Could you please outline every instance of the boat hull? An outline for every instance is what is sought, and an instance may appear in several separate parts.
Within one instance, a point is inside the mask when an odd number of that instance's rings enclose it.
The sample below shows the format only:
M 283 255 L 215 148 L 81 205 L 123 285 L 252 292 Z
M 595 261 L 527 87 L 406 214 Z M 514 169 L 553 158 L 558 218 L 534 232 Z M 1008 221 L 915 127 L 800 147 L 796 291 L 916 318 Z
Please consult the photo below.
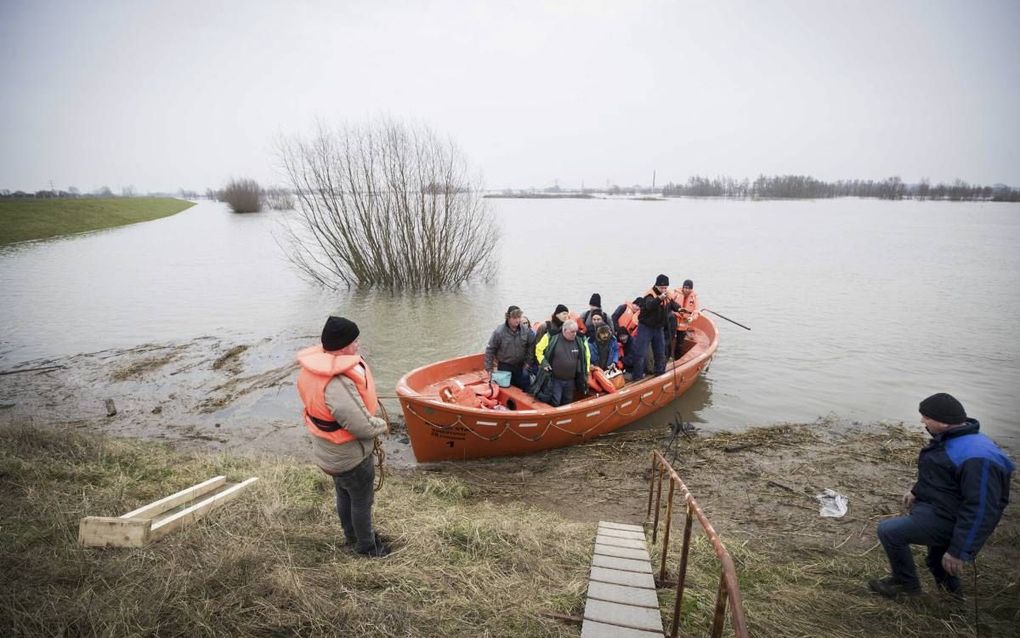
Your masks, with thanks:
M 535 409 L 496 410 L 468 407 L 442 401 L 434 390 L 444 379 L 482 377 L 483 357 L 481 353 L 436 363 L 411 371 L 400 380 L 397 389 L 414 455 L 419 462 L 428 462 L 498 456 L 521 455 L 579 443 L 613 431 L 661 409 L 685 392 L 710 365 L 718 345 L 718 335 L 712 321 L 702 315 L 694 324 L 694 346 L 677 362 L 670 362 L 665 373 L 627 384 L 617 392 L 602 394 L 556 408 L 535 401 L 516 388 L 500 389 L 500 403 Z

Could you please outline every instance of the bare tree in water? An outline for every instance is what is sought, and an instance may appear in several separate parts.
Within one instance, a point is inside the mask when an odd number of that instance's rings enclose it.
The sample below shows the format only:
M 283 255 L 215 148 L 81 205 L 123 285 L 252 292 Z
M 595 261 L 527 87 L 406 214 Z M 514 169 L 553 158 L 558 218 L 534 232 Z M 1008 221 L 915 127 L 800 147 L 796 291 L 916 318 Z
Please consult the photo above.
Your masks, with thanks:
M 328 288 L 377 286 L 394 289 L 426 289 L 455 287 L 472 279 L 490 277 L 499 234 L 478 184 L 468 179 L 466 162 L 455 144 L 441 141 L 431 129 L 421 126 L 408 126 L 387 119 L 367 125 L 329 129 L 321 125 L 311 139 L 291 138 L 280 143 L 280 157 L 297 199 L 297 219 L 288 226 L 288 256 L 308 278 Z

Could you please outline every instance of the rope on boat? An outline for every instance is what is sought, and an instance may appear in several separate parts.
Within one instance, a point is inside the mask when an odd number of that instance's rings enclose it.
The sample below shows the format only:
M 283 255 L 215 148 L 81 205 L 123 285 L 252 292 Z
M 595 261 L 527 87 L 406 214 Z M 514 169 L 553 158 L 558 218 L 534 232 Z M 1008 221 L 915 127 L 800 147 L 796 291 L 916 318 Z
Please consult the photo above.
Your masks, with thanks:
M 461 414 L 457 414 L 454 421 L 446 425 L 440 424 L 430 420 L 415 410 L 412 404 L 406 404 L 406 409 L 419 419 L 434 429 L 442 432 L 455 429 L 459 426 L 482 440 L 491 442 L 499 440 L 508 430 L 523 440 L 534 443 L 544 438 L 551 427 L 561 431 L 584 439 L 588 434 L 602 426 L 608 419 L 618 414 L 625 417 L 633 416 L 642 405 L 655 409 L 659 407 L 659 401 L 666 394 L 666 390 L 659 386 L 658 395 L 649 403 L 640 395 L 637 399 L 637 406 L 629 412 L 625 413 L 621 410 L 618 404 L 613 406 L 610 412 L 591 427 L 581 432 L 576 432 L 559 426 L 556 418 L 550 419 L 545 425 L 545 429 L 534 438 L 526 436 L 512 427 L 510 421 L 504 421 L 502 431 L 492 436 L 484 436 L 464 422 Z M 671 393 L 665 404 L 671 400 L 675 393 Z M 675 390 L 676 385 L 670 382 L 670 388 Z

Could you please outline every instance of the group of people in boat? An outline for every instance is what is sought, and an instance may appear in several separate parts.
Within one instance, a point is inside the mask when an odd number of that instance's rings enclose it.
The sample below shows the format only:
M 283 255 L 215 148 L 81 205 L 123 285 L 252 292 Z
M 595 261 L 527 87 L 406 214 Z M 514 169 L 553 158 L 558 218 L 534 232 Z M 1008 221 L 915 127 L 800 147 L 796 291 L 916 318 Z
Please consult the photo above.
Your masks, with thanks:
M 669 278 L 662 273 L 644 294 L 620 305 L 610 314 L 603 311 L 600 293 L 591 294 L 588 309 L 580 315 L 571 312 L 565 304 L 558 304 L 547 321 L 533 325 L 518 306 L 512 305 L 506 310 L 504 322 L 495 328 L 486 346 L 484 363 L 485 371 L 510 373 L 510 384 L 553 406 L 565 405 L 573 401 L 575 392 L 614 391 L 623 381 L 639 380 L 646 374 L 664 374 L 668 357 L 678 359 L 683 355 L 685 339 L 692 323 L 698 316 L 698 302 L 692 279 L 686 279 L 680 287 L 670 290 Z

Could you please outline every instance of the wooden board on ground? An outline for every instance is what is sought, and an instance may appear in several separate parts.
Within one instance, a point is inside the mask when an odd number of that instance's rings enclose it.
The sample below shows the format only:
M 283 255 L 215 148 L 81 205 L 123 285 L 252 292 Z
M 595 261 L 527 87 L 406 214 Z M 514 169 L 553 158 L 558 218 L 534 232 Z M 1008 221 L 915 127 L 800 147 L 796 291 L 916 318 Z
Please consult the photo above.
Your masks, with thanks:
M 91 516 L 82 518 L 79 527 L 79 544 L 88 547 L 142 547 L 200 519 L 213 510 L 234 499 L 247 487 L 258 480 L 256 476 L 239 483 L 228 485 L 225 477 L 219 476 L 143 506 L 119 517 L 101 517 Z

